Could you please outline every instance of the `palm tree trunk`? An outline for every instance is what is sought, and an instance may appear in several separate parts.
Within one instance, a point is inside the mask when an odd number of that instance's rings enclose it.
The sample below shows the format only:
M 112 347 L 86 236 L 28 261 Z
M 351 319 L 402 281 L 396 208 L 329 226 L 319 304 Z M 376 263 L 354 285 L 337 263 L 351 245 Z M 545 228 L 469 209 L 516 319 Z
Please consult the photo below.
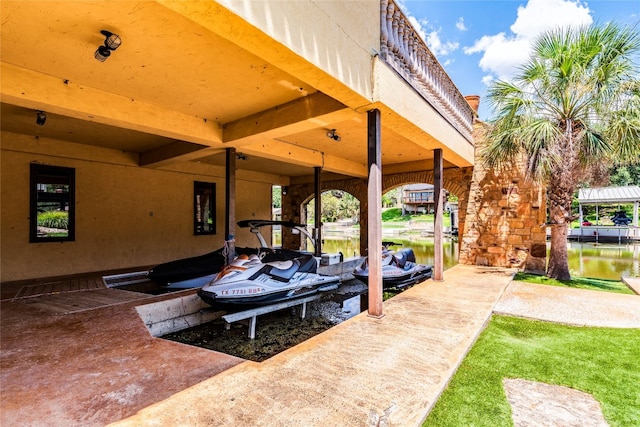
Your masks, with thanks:
M 549 209 L 551 236 L 551 244 L 550 253 L 547 271 L 547 276 L 559 280 L 570 280 L 571 278 L 568 266 L 567 235 L 571 214 L 571 201 L 573 194 L 573 190 L 570 185 L 563 185 L 559 177 L 552 177 L 551 184 L 548 189 Z

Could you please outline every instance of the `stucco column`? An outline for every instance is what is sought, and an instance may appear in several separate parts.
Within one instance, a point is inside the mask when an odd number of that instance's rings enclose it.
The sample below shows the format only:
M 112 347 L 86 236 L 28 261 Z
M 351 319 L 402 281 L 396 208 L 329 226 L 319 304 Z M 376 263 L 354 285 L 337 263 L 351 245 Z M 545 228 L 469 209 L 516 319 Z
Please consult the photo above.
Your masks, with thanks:
M 381 134 L 380 111 L 375 109 L 368 112 L 368 167 L 369 171 L 368 176 L 368 269 L 369 273 L 368 282 L 368 315 L 373 317 L 382 318 L 383 314 L 382 256 L 381 208 L 382 194 L 381 149 Z

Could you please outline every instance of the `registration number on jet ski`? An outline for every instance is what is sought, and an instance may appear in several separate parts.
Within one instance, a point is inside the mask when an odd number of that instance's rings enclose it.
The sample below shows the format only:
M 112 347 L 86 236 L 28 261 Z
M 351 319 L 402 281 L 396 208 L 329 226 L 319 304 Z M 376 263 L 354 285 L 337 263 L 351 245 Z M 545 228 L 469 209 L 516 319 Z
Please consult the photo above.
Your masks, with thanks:
M 262 292 L 264 290 L 261 288 L 249 288 L 247 289 L 239 289 L 223 290 L 221 294 L 224 295 L 232 295 L 251 294 L 257 294 Z

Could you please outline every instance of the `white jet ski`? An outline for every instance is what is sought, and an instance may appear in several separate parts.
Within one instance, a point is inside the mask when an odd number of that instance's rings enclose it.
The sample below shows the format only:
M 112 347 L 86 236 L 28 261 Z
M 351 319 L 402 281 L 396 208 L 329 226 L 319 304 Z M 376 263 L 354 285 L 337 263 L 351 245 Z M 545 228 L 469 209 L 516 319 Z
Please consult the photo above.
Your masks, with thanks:
M 293 259 L 281 261 L 275 261 L 263 263 L 257 255 L 241 255 L 222 270 L 211 283 L 203 287 L 198 291 L 198 295 L 208 304 L 216 308 L 226 310 L 233 308 L 246 308 L 275 303 L 305 296 L 319 292 L 323 292 L 337 289 L 340 282 L 340 276 L 329 276 L 316 274 L 317 260 L 311 255 L 302 255 Z
M 181 289 L 198 288 L 206 285 L 212 281 L 225 266 L 226 262 L 225 248 L 223 247 L 215 251 L 203 255 L 176 260 L 157 265 L 146 272 L 149 279 L 167 289 Z M 235 247 L 235 255 L 242 255 L 259 254 L 263 262 L 290 260 L 303 254 L 313 254 L 308 252 L 269 247 L 261 232 L 261 228 L 277 226 L 289 229 L 291 233 L 304 235 L 312 244 L 314 240 L 304 224 L 300 224 L 289 221 L 263 220 L 252 219 L 237 222 L 238 226 L 242 228 L 250 228 L 251 233 L 255 235 L 259 244 L 259 248 L 247 248 Z
M 413 250 L 408 248 L 395 251 L 391 251 L 389 247 L 399 244 L 392 242 L 383 242 L 382 261 L 382 272 L 383 288 L 402 288 L 416 284 L 428 279 L 432 276 L 432 266 L 425 265 L 417 263 Z M 358 279 L 368 284 L 369 273 L 367 257 L 362 264 L 353 271 L 353 275 Z

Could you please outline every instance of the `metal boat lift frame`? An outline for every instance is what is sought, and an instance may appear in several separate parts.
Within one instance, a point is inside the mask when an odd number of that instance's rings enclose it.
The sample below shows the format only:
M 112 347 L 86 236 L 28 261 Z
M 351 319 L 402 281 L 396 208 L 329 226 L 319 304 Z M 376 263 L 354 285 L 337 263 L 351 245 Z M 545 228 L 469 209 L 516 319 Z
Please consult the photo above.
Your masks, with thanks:
M 231 323 L 243 320 L 249 319 L 249 326 L 248 335 L 249 339 L 255 339 L 255 335 L 257 316 L 277 311 L 302 304 L 301 318 L 304 319 L 306 315 L 306 303 L 319 299 L 321 297 L 320 293 L 306 297 L 293 299 L 274 304 L 228 314 L 222 316 L 226 323 L 225 328 L 230 330 Z

